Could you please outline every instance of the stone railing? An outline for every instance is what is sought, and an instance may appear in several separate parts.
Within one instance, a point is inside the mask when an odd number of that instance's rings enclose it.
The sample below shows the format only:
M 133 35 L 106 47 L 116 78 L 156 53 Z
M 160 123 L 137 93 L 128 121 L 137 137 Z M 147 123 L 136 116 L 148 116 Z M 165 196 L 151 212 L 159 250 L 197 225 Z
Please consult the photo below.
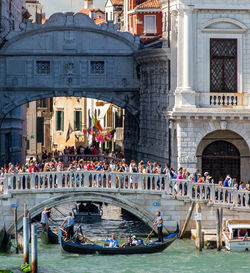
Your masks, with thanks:
M 7 174 L 2 181 L 4 185 L 3 190 L 3 194 L 9 194 L 26 192 L 35 193 L 46 191 L 46 192 L 79 190 L 80 191 L 86 189 L 96 191 L 128 192 L 149 193 L 160 193 L 168 195 L 180 200 L 200 202 L 205 202 L 212 205 L 226 206 L 232 208 L 250 209 L 250 191 L 238 191 L 237 189 L 226 187 L 221 187 L 215 184 L 201 183 L 196 183 L 186 180 L 169 180 L 166 175 L 131 173 L 102 172 L 94 171 L 88 171 L 84 172 L 80 171 L 66 171 L 64 172 L 51 172 L 11 174 Z
M 238 93 L 224 93 L 226 94 L 220 93 L 211 93 L 210 98 L 210 102 L 208 103 L 212 106 L 243 106 L 243 95 L 242 93 L 236 94 Z
M 203 92 L 199 93 L 199 103 L 200 107 L 216 107 L 214 108 L 221 107 L 244 107 L 242 106 L 248 107 L 249 103 L 249 99 L 250 97 L 248 93 L 211 93 L 213 92 L 205 93 L 201 93 Z

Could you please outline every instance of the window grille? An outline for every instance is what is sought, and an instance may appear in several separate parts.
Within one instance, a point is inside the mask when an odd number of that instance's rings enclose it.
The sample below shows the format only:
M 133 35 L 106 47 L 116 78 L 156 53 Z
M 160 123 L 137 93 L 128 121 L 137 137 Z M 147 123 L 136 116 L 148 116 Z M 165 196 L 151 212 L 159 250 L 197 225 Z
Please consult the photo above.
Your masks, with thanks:
M 37 61 L 36 64 L 36 73 L 39 74 L 50 74 L 50 62 L 48 61 Z
M 210 39 L 210 92 L 219 92 L 228 93 L 237 92 L 237 39 Z
M 91 61 L 90 66 L 91 66 L 90 69 L 91 74 L 104 74 L 104 61 Z

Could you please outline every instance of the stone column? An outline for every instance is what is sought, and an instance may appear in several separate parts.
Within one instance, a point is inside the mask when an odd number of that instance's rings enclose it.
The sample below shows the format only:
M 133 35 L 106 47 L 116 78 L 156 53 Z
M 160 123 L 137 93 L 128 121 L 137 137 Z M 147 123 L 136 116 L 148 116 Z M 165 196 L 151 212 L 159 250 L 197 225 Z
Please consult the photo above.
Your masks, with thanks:
M 194 66 L 193 57 L 193 42 L 194 36 L 193 38 L 192 19 L 192 8 L 188 8 L 184 10 L 183 31 L 184 29 L 183 38 L 183 91 L 193 91 L 193 64 Z
M 189 108 L 192 107 L 196 107 L 195 100 L 195 93 L 193 84 L 193 80 L 194 52 L 194 48 L 195 44 L 193 42 L 194 38 L 193 21 L 193 11 L 192 6 L 189 6 L 184 9 L 178 11 L 178 29 L 177 52 L 177 87 L 175 93 L 176 97 L 176 101 L 175 108 L 181 108 L 185 107 Z

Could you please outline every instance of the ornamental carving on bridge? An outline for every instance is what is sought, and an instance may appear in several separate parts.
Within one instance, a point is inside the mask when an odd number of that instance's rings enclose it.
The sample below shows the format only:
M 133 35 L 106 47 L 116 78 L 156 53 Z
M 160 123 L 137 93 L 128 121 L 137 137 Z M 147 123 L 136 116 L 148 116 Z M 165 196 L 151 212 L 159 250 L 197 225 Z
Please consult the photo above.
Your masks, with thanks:
M 119 29 L 120 28 L 119 24 L 113 24 L 113 22 L 108 22 L 101 25 L 96 25 L 94 21 L 87 15 L 80 13 L 74 14 L 69 12 L 67 13 L 55 13 L 47 20 L 45 24 L 32 23 L 32 20 L 27 20 L 27 23 L 20 23 L 20 31 L 11 31 L 5 39 L 9 40 L 17 35 L 33 31 L 39 31 L 44 32 L 47 30 L 52 30 L 55 28 L 60 28 L 69 29 L 69 31 L 65 34 L 64 39 L 64 47 L 70 49 L 74 48 L 76 42 L 76 38 L 72 32 L 71 29 L 77 28 L 81 29 L 91 29 L 97 32 L 105 31 L 126 40 L 131 43 L 137 50 L 140 46 L 140 39 L 138 35 L 133 35 L 128 32 L 120 32 Z

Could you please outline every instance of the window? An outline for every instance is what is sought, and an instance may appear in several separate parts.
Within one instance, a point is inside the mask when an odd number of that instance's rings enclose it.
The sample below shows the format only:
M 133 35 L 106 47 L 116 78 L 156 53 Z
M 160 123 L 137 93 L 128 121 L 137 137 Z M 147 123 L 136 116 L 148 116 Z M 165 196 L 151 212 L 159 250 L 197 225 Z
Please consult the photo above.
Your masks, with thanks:
M 210 39 L 210 92 L 221 92 L 225 93 L 237 92 L 237 39 Z
M 50 61 L 36 61 L 36 73 L 39 74 L 50 74 Z
M 91 61 L 90 64 L 90 70 L 91 74 L 104 74 L 104 61 Z
M 47 98 L 44 98 L 37 101 L 37 107 L 43 108 L 47 108 Z
M 42 143 L 43 146 L 44 144 L 44 118 L 42 117 L 37 117 L 37 122 L 36 139 L 38 143 Z
M 82 112 L 80 111 L 74 111 L 74 130 L 77 131 L 81 131 L 82 127 L 81 129 L 82 125 Z
M 156 33 L 156 16 L 154 15 L 145 15 L 144 18 L 144 33 Z
M 64 129 L 64 112 L 62 111 L 56 111 L 56 131 L 63 131 Z

